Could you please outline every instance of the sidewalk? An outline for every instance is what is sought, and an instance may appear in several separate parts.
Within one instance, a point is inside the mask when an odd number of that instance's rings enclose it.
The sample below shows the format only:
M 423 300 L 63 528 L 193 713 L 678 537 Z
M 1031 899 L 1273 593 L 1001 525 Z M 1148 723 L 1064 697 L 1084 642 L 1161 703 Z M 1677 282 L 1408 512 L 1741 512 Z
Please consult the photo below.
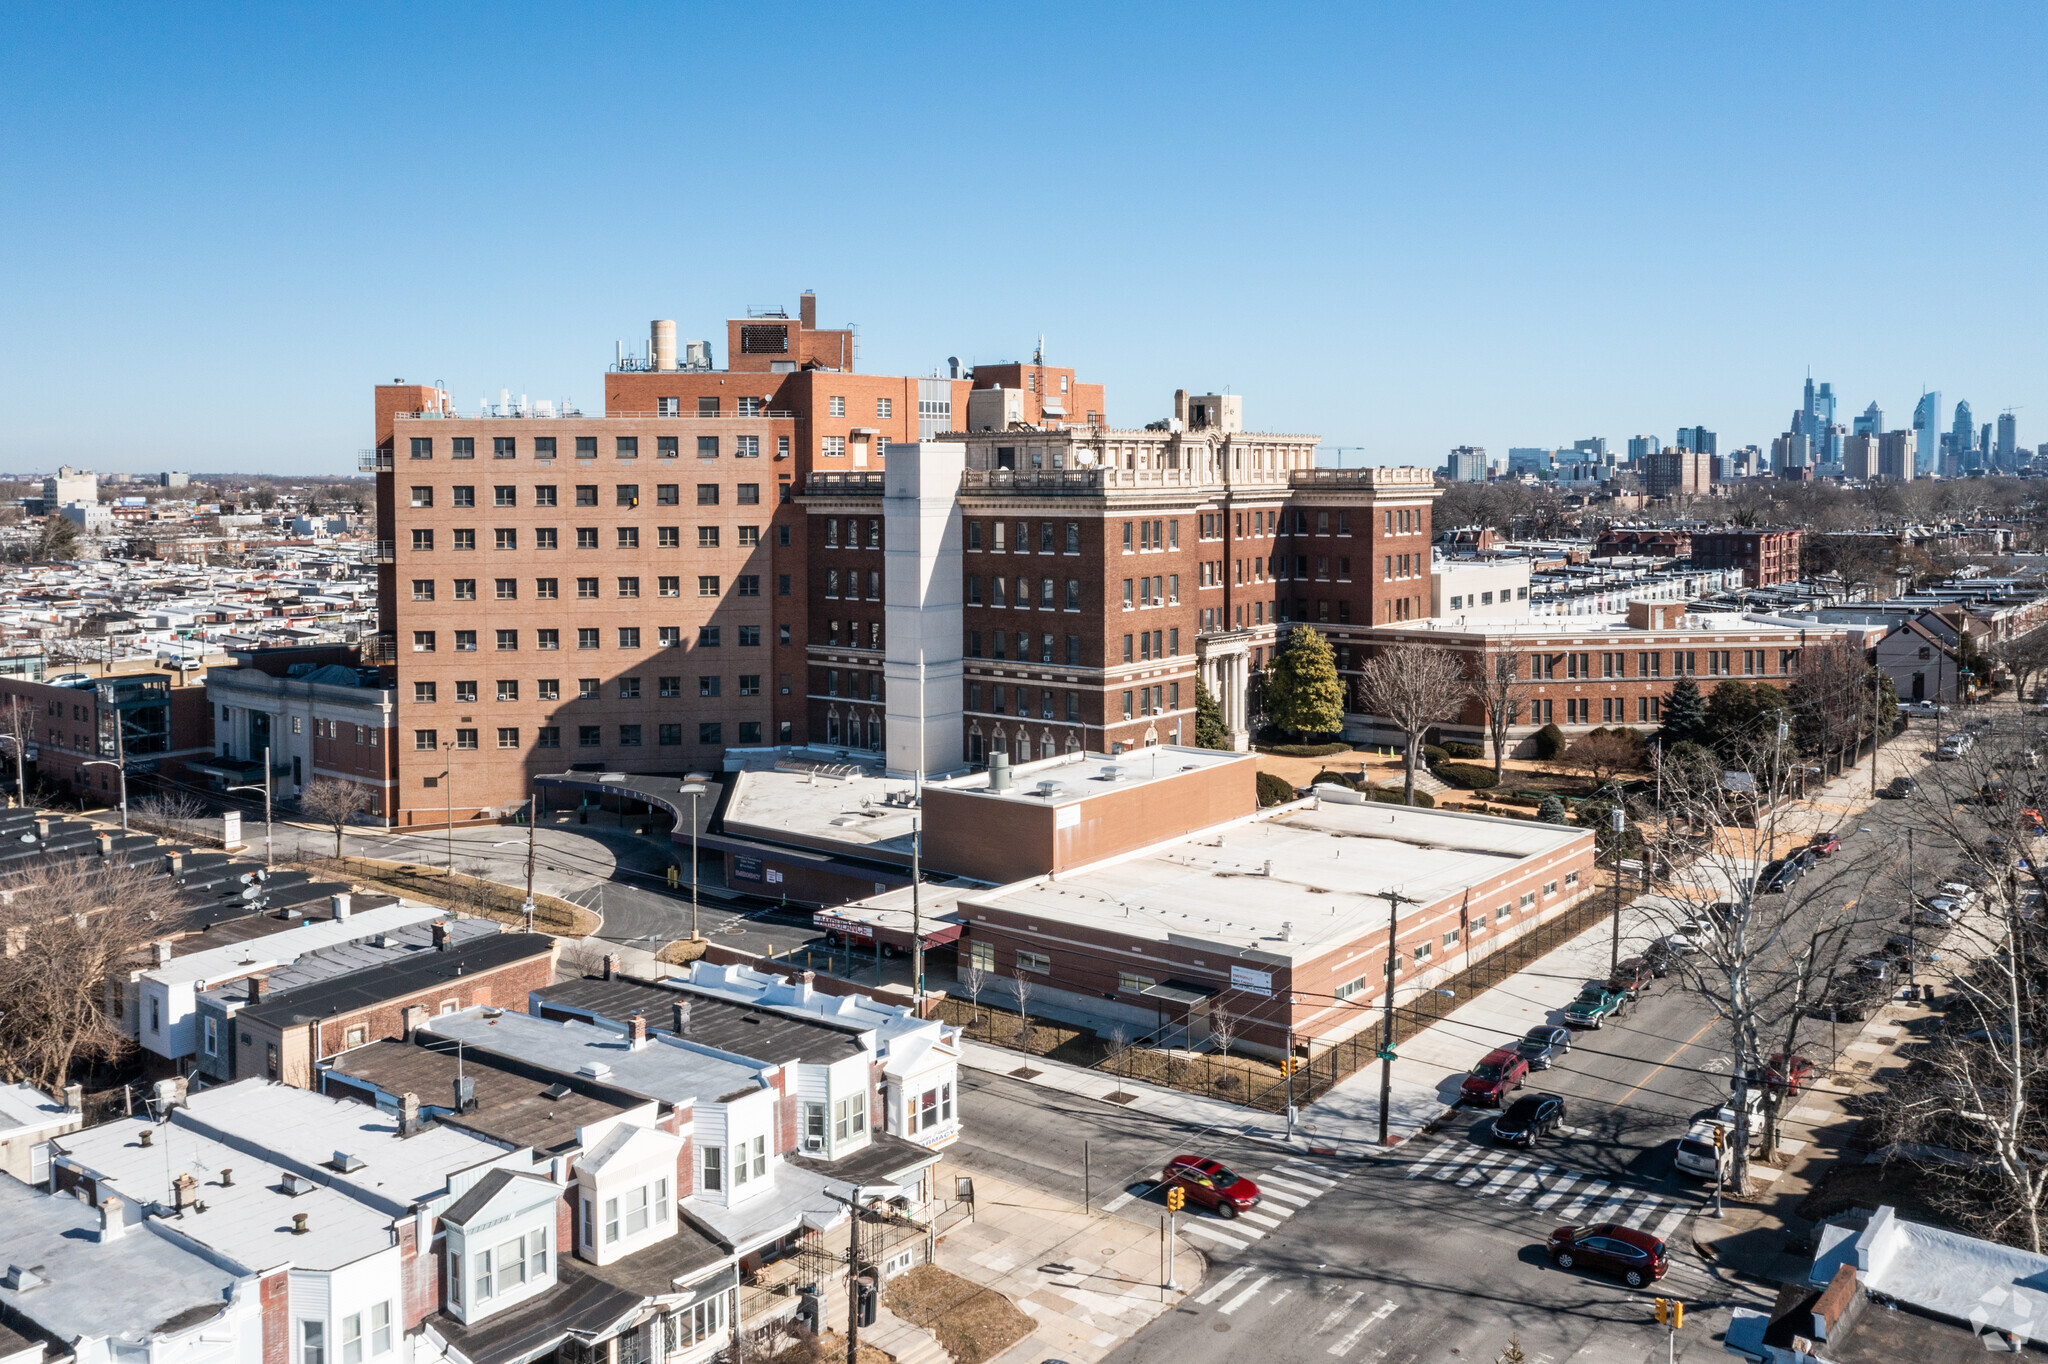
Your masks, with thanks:
M 1417 1134 L 1453 1107 L 1463 1077 L 1479 1051 L 1546 1021 L 1575 997 L 1585 980 L 1606 978 L 1611 954 L 1612 924 L 1602 921 L 1401 1043 L 1393 1068 L 1389 1108 L 1389 1142 L 1396 1144 Z M 1117 1106 L 1209 1130 L 1288 1143 L 1286 1118 L 1138 1081 L 962 1039 L 963 1061 L 969 1067 L 1104 1101 L 1115 1092 L 1135 1096 Z M 1291 1146 L 1356 1158 L 1384 1151 L 1379 1140 L 1379 1066 L 1362 1068 L 1300 1113 Z M 1778 833 L 1801 841 L 1816 830 L 1846 824 L 1870 804 L 1868 768 L 1863 766 L 1833 779 L 1796 805 Z M 1622 956 L 1635 955 L 1655 927 L 1657 912 L 1668 918 L 1673 899 L 1653 893 L 1622 906 Z M 1882 753 L 1884 775 L 1916 771 L 1925 760 L 1909 731 Z
M 1120 1216 L 1092 1215 L 1075 1203 L 947 1161 L 938 1170 L 937 1187 L 950 1188 L 954 1174 L 971 1173 L 976 1187 L 975 1218 L 956 1224 L 939 1237 L 938 1265 L 1006 1295 L 1035 1320 L 1038 1329 L 997 1357 L 991 1364 L 1035 1364 L 1050 1357 L 1076 1364 L 1095 1364 L 1177 1303 L 1204 1276 L 1203 1256 L 1184 1245 L 1177 1247 L 1174 1270 L 1179 1289 L 1168 1291 L 1161 1286 L 1161 1229 Z

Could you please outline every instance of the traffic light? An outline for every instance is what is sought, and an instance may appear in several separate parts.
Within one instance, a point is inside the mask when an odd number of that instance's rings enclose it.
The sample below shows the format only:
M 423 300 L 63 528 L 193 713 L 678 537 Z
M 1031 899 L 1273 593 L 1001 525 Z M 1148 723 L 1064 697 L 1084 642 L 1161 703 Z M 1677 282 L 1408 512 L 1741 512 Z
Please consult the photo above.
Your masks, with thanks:
M 1168 1190 L 1166 1196 L 1166 1205 L 1170 1212 L 1177 1213 L 1183 1209 L 1185 1202 L 1185 1191 L 1177 1186 Z
M 1658 1324 L 1666 1325 L 1674 1331 L 1683 1328 L 1684 1306 L 1680 1300 L 1659 1297 L 1654 1299 L 1655 1318 Z
M 1725 1144 L 1725 1129 L 1716 1124 L 1713 1131 L 1713 1143 L 1716 1148 L 1722 1148 Z
M 1298 1060 L 1290 1056 L 1282 1058 L 1279 1063 L 1280 1070 L 1283 1076 L 1289 1076 L 1293 1074 L 1300 1064 Z

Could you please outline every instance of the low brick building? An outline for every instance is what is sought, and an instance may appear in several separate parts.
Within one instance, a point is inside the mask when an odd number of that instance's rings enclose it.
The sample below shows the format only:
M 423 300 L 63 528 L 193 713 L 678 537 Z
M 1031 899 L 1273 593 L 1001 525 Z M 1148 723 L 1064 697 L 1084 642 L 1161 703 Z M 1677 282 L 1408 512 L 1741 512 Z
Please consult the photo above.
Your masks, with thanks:
M 1801 532 L 1797 530 L 1766 530 L 1732 527 L 1693 531 L 1691 538 L 1691 556 L 1696 569 L 1742 569 L 1747 586 L 1764 587 L 1800 579 Z

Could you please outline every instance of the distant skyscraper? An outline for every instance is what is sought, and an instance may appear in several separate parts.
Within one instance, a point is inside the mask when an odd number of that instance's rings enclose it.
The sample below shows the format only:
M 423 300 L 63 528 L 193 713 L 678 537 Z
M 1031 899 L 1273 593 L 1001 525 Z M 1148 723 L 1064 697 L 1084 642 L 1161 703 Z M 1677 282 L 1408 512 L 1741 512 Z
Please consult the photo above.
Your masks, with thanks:
M 1940 428 L 1940 391 L 1930 391 L 1923 394 L 1915 408 L 1912 426 L 1916 433 L 1916 477 L 1939 471 L 1935 467 L 1941 452 Z
M 1836 399 L 1830 382 L 1823 382 L 1816 385 L 1810 376 L 1806 381 L 1800 419 L 1795 431 L 1807 437 L 1813 463 L 1839 463 L 1841 458 L 1840 439 L 1835 430 Z
M 1677 433 L 1676 446 L 1680 450 L 1710 454 L 1717 454 L 1717 434 L 1701 426 L 1690 428 L 1680 428 Z
M 1911 481 L 1915 462 L 1914 435 L 1910 430 L 1897 430 L 1881 435 L 1876 473 L 1888 482 Z
M 1526 473 L 1537 474 L 1547 471 L 1552 467 L 1552 455 L 1550 449 L 1538 447 L 1511 447 L 1508 452 L 1508 470 L 1511 475 Z
M 1577 439 L 1573 444 L 1573 449 L 1590 457 L 1595 463 L 1608 463 L 1607 440 L 1603 437 Z
M 1879 463 L 1878 457 L 1881 435 L 1859 430 L 1844 442 L 1844 477 L 1852 481 L 1867 482 Z
M 1658 437 L 1649 435 L 1639 435 L 1630 438 L 1628 442 L 1628 458 L 1631 465 L 1640 467 L 1646 458 L 1659 452 L 1662 447 Z
M 1995 455 L 1997 467 L 2002 471 L 2011 472 L 2018 467 L 2018 446 L 2016 434 L 2016 420 L 2011 410 L 2000 414 L 1996 421 Z
M 1484 448 L 1480 447 L 1460 446 L 1451 451 L 1448 460 L 1448 477 L 1451 482 L 1465 482 L 1482 483 L 1486 481 L 1487 460 Z
M 1956 405 L 1950 433 L 1950 467 L 1947 471 L 1951 476 L 1960 475 L 1973 465 L 1976 430 L 1970 405 L 1965 401 L 1959 401 Z
M 1861 415 L 1854 419 L 1851 435 L 1881 435 L 1883 430 L 1883 413 L 1874 400 Z

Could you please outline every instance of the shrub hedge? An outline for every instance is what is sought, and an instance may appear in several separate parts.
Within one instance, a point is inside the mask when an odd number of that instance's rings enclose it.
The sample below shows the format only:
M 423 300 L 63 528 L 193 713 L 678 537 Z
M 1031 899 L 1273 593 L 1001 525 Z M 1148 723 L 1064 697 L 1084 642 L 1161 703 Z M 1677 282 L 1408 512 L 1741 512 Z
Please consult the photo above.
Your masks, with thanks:
M 1541 728 L 1533 738 L 1537 757 L 1545 761 L 1553 760 L 1561 754 L 1568 745 L 1563 732 L 1552 722 Z
M 1258 772 L 1256 778 L 1256 786 L 1260 807 L 1274 806 L 1295 799 L 1293 786 L 1283 778 L 1274 773 Z
M 1434 771 L 1440 779 L 1468 789 L 1488 790 L 1497 786 L 1497 779 L 1492 769 L 1484 765 L 1465 763 L 1448 762 L 1437 765 Z
M 1401 789 L 1397 787 L 1392 789 L 1381 788 L 1373 790 L 1370 797 L 1376 802 L 1399 805 L 1404 803 Z M 1418 790 L 1415 794 L 1415 807 L 1420 808 L 1435 808 L 1436 802 L 1430 793 Z
M 1299 757 L 1324 757 L 1353 751 L 1351 745 L 1347 743 L 1338 742 L 1321 744 L 1280 744 L 1263 746 L 1263 751 L 1282 756 Z
M 1484 756 L 1483 745 L 1460 743 L 1448 743 L 1443 746 L 1452 759 L 1467 760 L 1481 760 Z

